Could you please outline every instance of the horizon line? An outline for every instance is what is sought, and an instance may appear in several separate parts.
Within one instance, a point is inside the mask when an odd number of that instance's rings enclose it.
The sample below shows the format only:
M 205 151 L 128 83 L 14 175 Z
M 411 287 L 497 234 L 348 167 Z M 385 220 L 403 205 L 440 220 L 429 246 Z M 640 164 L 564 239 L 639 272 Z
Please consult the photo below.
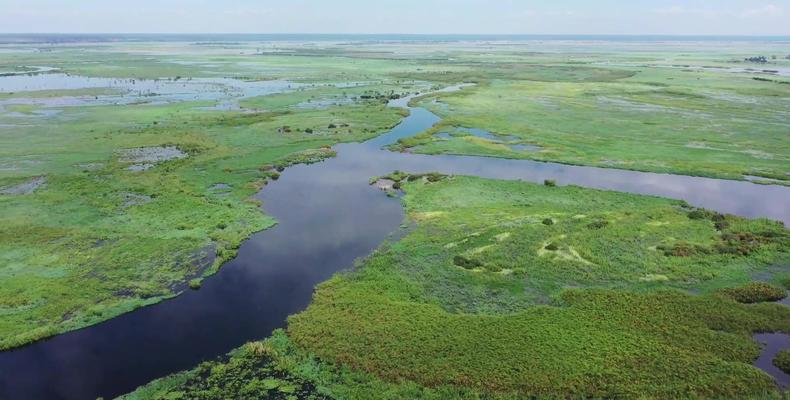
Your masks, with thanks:
M 693 36 L 702 37 L 786 37 L 790 38 L 790 33 L 784 34 L 733 34 L 689 33 L 679 34 L 635 33 L 399 33 L 395 32 L 385 33 L 366 33 L 362 32 L 348 33 L 335 33 L 331 32 L 319 33 L 291 32 L 256 32 L 252 33 L 234 32 L 0 32 L 0 35 L 186 35 L 286 35 L 325 36 L 391 36 L 395 35 L 408 36 L 619 36 L 623 37 L 636 36 L 679 37 Z

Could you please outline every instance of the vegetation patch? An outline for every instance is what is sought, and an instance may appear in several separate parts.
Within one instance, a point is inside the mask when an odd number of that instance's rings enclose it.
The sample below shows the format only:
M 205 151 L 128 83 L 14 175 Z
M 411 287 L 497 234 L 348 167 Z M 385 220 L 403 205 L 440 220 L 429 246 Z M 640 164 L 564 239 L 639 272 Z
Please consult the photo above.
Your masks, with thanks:
M 289 319 L 288 332 L 279 331 L 260 344 L 263 356 L 286 379 L 311 385 L 315 395 L 353 399 L 382 398 L 468 399 L 567 398 L 733 398 L 778 396 L 772 378 L 750 364 L 761 352 L 751 333 L 790 330 L 790 310 L 779 304 L 742 304 L 720 294 L 721 288 L 747 285 L 753 272 L 768 273 L 787 259 L 786 248 L 771 242 L 750 254 L 736 257 L 714 253 L 672 258 L 654 250 L 655 244 L 681 235 L 699 243 L 716 244 L 720 234 L 709 219 L 691 219 L 682 202 L 611 192 L 464 177 L 440 180 L 410 179 L 411 174 L 397 171 L 386 178 L 402 183 L 407 213 L 418 225 L 401 240 L 382 247 L 355 270 L 338 275 L 320 286 L 309 309 Z M 180 374 L 138 390 L 137 396 L 164 387 L 156 396 L 131 397 L 144 400 L 182 393 L 236 379 L 223 374 L 227 367 L 215 367 L 192 382 Z M 779 223 L 727 217 L 739 231 L 784 231 Z M 606 234 L 588 228 L 589 220 L 618 221 L 605 227 Z M 263 376 L 261 364 L 252 364 L 236 376 Z M 544 215 L 567 215 L 560 224 L 543 225 Z M 252 347 L 246 346 L 222 365 L 233 363 Z M 555 256 L 543 257 L 535 251 L 535 243 Z
M 481 83 L 460 93 L 441 94 L 421 101 L 421 105 L 441 116 L 443 121 L 430 131 L 412 138 L 402 139 L 393 149 L 428 154 L 460 154 L 548 161 L 572 164 L 743 180 L 745 176 L 755 175 L 772 180 L 771 184 L 790 184 L 787 167 L 790 150 L 788 141 L 776 139 L 775 132 L 788 124 L 783 100 L 790 96 L 790 86 L 756 81 L 750 75 L 710 70 L 693 74 L 677 69 L 642 66 L 638 68 L 600 69 L 574 66 L 511 64 L 505 66 L 475 70 Z M 508 146 L 451 135 L 440 137 L 434 133 L 451 131 L 456 126 L 474 127 L 492 132 L 506 132 L 514 135 L 514 142 L 534 144 L 539 151 L 518 151 Z
M 746 256 L 746 260 L 718 254 L 698 254 L 673 261 L 649 250 L 649 243 L 681 232 L 715 244 L 718 232 L 708 219 L 691 219 L 675 201 L 574 188 L 550 188 L 530 184 L 457 177 L 434 184 L 416 180 L 404 185 L 406 203 L 410 216 L 428 209 L 444 211 L 440 218 L 420 219 L 416 231 L 373 255 L 355 272 L 339 275 L 320 287 L 309 310 L 290 319 L 288 333 L 297 346 L 317 355 L 324 362 L 338 363 L 388 382 L 415 382 L 429 388 L 452 386 L 504 396 L 545 397 L 703 397 L 710 398 L 757 396 L 774 391 L 772 379 L 750 364 L 760 352 L 750 333 L 790 329 L 790 311 L 777 304 L 743 305 L 719 294 L 717 287 L 743 280 L 752 268 L 769 268 L 768 259 Z M 583 219 L 565 230 L 565 223 L 538 229 L 530 220 L 546 210 L 573 215 L 605 214 L 618 224 L 607 226 L 610 238 L 590 231 Z M 543 242 L 546 250 L 557 253 L 582 253 L 602 264 L 593 266 L 570 257 L 531 258 L 530 243 Z M 597 239 L 623 243 L 618 257 L 594 257 Z M 769 222 L 749 221 L 728 217 L 735 226 L 762 229 Z M 784 247 L 776 246 L 769 259 L 785 259 Z M 701 296 L 668 289 L 673 287 L 702 290 Z M 536 293 L 543 291 L 554 305 L 542 305 Z M 492 274 L 488 265 L 515 272 L 511 274 Z M 595 209 L 586 207 L 585 195 L 596 196 Z M 505 231 L 512 234 L 505 243 L 495 239 Z M 673 223 L 652 225 L 643 222 L 656 219 Z M 461 269 L 447 269 L 444 256 Z M 593 277 L 598 269 L 605 270 L 599 281 Z M 688 273 L 699 268 L 696 280 Z M 489 273 L 469 273 L 480 268 Z
M 775 366 L 784 372 L 790 374 L 790 350 L 783 350 L 776 355 L 772 361 L 773 365 Z
M 264 214 L 252 196 L 289 165 L 316 162 L 335 155 L 332 144 L 369 139 L 400 121 L 403 113 L 375 100 L 317 109 L 295 109 L 268 111 L 208 111 L 209 102 L 185 101 L 171 103 L 74 106 L 65 108 L 60 113 L 9 129 L 2 126 L 10 116 L 0 110 L 0 128 L 4 137 L 0 160 L 14 168 L 0 169 L 0 214 L 4 223 L 0 229 L 0 316 L 0 349 L 8 349 L 63 332 L 84 327 L 174 296 L 191 287 L 197 290 L 202 278 L 217 271 L 222 264 L 235 256 L 243 239 L 276 223 Z M 53 92 L 46 96 L 56 99 L 74 94 Z M 289 133 L 277 131 L 282 126 L 292 127 Z M 399 88 L 404 92 L 412 90 L 410 84 Z M 308 133 L 308 127 L 322 130 Z
M 298 377 L 283 369 L 282 361 L 285 357 L 280 355 L 271 340 L 266 342 L 250 343 L 230 354 L 227 358 L 203 363 L 192 370 L 156 381 L 134 393 L 121 397 L 121 400 L 174 400 L 178 399 L 207 400 L 230 398 L 236 399 L 307 400 L 331 399 L 331 397 L 319 394 L 310 380 Z
M 787 290 L 765 282 L 755 282 L 739 287 L 722 289 L 719 293 L 738 302 L 748 304 L 766 302 L 775 302 L 783 299 L 787 297 Z

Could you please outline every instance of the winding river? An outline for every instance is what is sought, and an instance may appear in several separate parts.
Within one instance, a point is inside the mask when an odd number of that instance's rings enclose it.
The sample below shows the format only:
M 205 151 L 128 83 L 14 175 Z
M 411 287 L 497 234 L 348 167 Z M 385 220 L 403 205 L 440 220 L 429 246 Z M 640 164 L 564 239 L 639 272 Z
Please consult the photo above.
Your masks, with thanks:
M 129 313 L 92 327 L 62 335 L 15 350 L 0 353 L 0 399 L 83 399 L 109 398 L 129 391 L 156 378 L 192 367 L 202 361 L 213 359 L 249 341 L 264 338 L 277 328 L 284 327 L 287 316 L 301 311 L 308 305 L 315 286 L 338 271 L 351 267 L 356 259 L 368 255 L 400 227 L 404 214 L 399 199 L 386 197 L 381 191 L 368 185 L 369 178 L 396 170 L 415 172 L 433 171 L 503 179 L 518 179 L 535 182 L 554 178 L 558 183 L 683 199 L 693 205 L 749 217 L 766 217 L 790 223 L 790 187 L 759 185 L 743 182 L 503 159 L 456 156 L 431 156 L 395 153 L 381 150 L 382 146 L 423 131 L 439 121 L 439 117 L 422 108 L 410 108 L 411 114 L 388 133 L 364 143 L 336 145 L 337 157 L 318 164 L 293 166 L 284 171 L 279 179 L 256 196 L 264 202 L 264 210 L 280 222 L 274 228 L 255 234 L 242 245 L 238 257 L 227 263 L 219 274 L 206 280 L 199 291 L 189 291 L 174 299 Z M 410 97 L 390 102 L 393 107 L 407 107 Z M 788 378 L 771 370 L 779 382 Z

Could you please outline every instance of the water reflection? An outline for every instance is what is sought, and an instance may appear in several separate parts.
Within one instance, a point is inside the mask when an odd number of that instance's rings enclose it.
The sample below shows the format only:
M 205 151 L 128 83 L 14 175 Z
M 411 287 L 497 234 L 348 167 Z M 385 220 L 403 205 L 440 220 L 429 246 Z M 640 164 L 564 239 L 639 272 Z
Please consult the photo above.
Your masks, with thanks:
M 774 378 L 778 386 L 784 389 L 790 388 L 790 375 L 773 365 L 772 361 L 779 352 L 784 349 L 790 349 L 790 335 L 781 333 L 775 333 L 767 334 L 755 334 L 754 339 L 758 342 L 764 345 L 764 347 L 759 358 L 753 364 L 766 372 Z
M 402 154 L 379 150 L 382 146 L 428 128 L 440 120 L 433 113 L 417 108 L 399 125 L 386 134 L 362 144 L 346 144 L 335 146 L 339 156 L 319 164 L 295 166 L 284 171 L 281 177 L 257 196 L 264 201 L 264 210 L 279 221 L 278 226 L 255 235 L 242 245 L 238 257 L 224 266 L 222 272 L 205 282 L 201 290 L 189 292 L 172 300 L 127 314 L 90 328 L 66 334 L 13 351 L 0 353 L 0 399 L 87 399 L 117 396 L 158 377 L 192 367 L 202 361 L 215 358 L 248 341 L 265 337 L 275 328 L 283 327 L 287 316 L 306 308 L 315 285 L 327 279 L 335 272 L 352 266 L 356 258 L 367 255 L 399 227 L 404 214 L 398 200 L 389 198 L 368 184 L 369 178 L 396 170 L 429 171 L 505 179 L 519 179 L 536 182 L 553 179 L 561 183 L 683 199 L 695 205 L 750 217 L 762 216 L 790 222 L 790 209 L 786 205 L 790 188 L 720 180 L 493 158 Z M 395 100 L 392 105 L 406 105 L 411 98 Z

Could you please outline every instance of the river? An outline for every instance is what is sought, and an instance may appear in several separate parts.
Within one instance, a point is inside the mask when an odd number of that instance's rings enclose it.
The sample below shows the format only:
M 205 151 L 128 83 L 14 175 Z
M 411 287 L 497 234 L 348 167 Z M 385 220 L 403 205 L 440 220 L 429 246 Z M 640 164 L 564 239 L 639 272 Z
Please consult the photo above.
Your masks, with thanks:
M 400 138 L 417 134 L 438 122 L 439 117 L 423 108 L 410 108 L 411 114 L 388 133 L 364 143 L 336 145 L 337 157 L 318 164 L 293 166 L 285 170 L 278 181 L 273 182 L 256 196 L 263 201 L 263 211 L 279 220 L 278 226 L 254 235 L 242 244 L 237 258 L 224 265 L 218 274 L 206 280 L 200 290 L 187 292 L 174 299 L 140 309 L 88 328 L 64 334 L 14 350 L 0 353 L 0 399 L 48 399 L 59 400 L 109 398 L 128 392 L 156 378 L 193 367 L 201 361 L 214 359 L 249 341 L 264 338 L 274 330 L 285 326 L 287 316 L 303 310 L 309 303 L 315 286 L 339 271 L 352 267 L 356 260 L 369 254 L 391 235 L 398 232 L 405 215 L 400 202 L 368 184 L 370 178 L 397 170 L 412 172 L 438 171 L 443 173 L 540 182 L 550 178 L 562 185 L 573 185 L 682 199 L 693 205 L 748 217 L 766 217 L 790 223 L 790 187 L 761 185 L 746 182 L 482 157 L 419 155 L 389 152 L 380 148 Z M 407 107 L 409 97 L 391 102 L 394 107 Z

